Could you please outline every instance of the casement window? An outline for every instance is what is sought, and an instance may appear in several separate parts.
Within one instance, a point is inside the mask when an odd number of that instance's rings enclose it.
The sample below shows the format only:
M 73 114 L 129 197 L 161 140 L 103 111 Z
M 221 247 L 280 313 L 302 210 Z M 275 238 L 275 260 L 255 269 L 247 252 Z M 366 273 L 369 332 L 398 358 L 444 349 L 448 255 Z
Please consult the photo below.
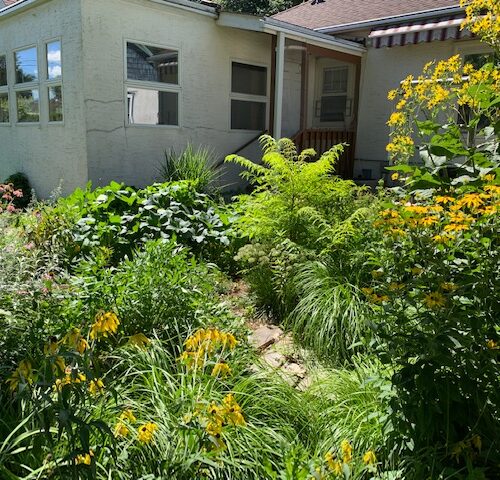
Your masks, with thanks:
M 179 126 L 179 101 L 180 93 L 179 70 L 179 52 L 173 49 L 132 42 L 126 42 L 126 77 L 127 119 L 129 125 L 162 125 Z
M 46 70 L 45 74 L 48 100 L 48 119 L 49 123 L 63 121 L 63 107 L 62 84 L 62 65 L 61 42 L 58 40 L 45 43 L 46 66 Z
M 0 55 L 0 124 L 10 124 L 9 107 L 9 98 L 7 78 L 7 59 L 6 55 Z
M 17 116 L 17 123 L 38 123 L 40 119 L 39 77 L 38 58 L 38 51 L 36 46 L 32 46 L 14 51 L 15 81 L 15 93 Z
M 267 109 L 268 104 L 267 93 L 268 88 L 267 81 L 267 67 L 236 62 L 232 62 L 231 91 L 231 130 L 238 130 L 262 131 L 266 129 Z
M 348 67 L 330 67 L 323 70 L 322 93 L 320 103 L 320 110 L 319 114 L 321 122 L 341 122 L 345 121 L 346 112 L 348 108 L 348 77 L 349 71 Z

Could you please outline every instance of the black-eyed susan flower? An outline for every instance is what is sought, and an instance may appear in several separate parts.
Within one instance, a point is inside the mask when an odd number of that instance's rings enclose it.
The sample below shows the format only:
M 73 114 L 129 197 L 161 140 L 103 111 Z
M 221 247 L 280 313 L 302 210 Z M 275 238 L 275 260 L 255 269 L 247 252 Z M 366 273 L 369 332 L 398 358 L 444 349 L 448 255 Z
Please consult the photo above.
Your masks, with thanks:
M 105 387 L 103 382 L 102 379 L 98 378 L 90 381 L 89 386 L 89 391 L 91 395 L 96 395 L 104 392 Z
M 146 444 L 151 442 L 158 427 L 155 423 L 151 422 L 142 425 L 138 427 L 137 431 L 138 437 L 138 441 L 142 443 L 146 443 Z
M 117 332 L 120 322 L 117 316 L 114 312 L 100 312 L 95 316 L 95 321 L 91 328 L 90 335 L 91 340 L 96 339 L 102 336 L 103 337 L 108 337 L 109 333 L 114 334 Z
M 368 450 L 363 456 L 363 462 L 367 465 L 371 465 L 375 464 L 377 460 L 376 459 L 375 452 L 374 454 L 373 450 Z
M 352 456 L 353 450 L 352 446 L 348 440 L 342 440 L 341 445 L 342 459 L 344 463 L 348 463 L 352 460 Z
M 441 293 L 437 292 L 431 292 L 427 294 L 426 294 L 424 298 L 424 303 L 428 308 L 435 309 L 443 307 L 446 303 L 446 299 Z
M 34 380 L 34 374 L 32 366 L 30 361 L 25 359 L 21 361 L 16 369 L 10 377 L 5 382 L 9 384 L 9 389 L 13 392 L 17 390 L 18 387 L 21 383 L 32 384 Z
M 90 449 L 89 452 L 84 454 L 80 454 L 76 456 L 75 460 L 76 464 L 80 464 L 90 466 L 92 462 L 92 460 L 94 456 L 94 452 Z

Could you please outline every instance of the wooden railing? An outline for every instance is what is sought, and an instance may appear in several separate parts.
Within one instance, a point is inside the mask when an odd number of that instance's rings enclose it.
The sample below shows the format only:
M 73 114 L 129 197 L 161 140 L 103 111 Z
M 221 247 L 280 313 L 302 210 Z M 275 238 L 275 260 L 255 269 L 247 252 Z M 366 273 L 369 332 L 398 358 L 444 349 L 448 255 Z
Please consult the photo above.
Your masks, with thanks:
M 297 133 L 293 138 L 298 150 L 301 151 L 307 148 L 313 148 L 319 156 L 333 146 L 340 143 L 344 143 L 348 144 L 345 149 L 336 167 L 336 173 L 344 178 L 353 178 L 354 153 L 355 149 L 355 141 L 356 135 L 354 131 L 343 131 L 324 129 L 306 129 Z

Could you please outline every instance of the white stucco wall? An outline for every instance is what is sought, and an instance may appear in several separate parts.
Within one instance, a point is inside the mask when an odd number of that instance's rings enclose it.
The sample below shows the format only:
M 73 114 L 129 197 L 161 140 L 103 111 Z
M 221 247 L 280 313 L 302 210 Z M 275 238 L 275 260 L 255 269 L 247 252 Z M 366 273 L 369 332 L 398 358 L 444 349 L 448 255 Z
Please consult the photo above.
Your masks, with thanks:
M 429 61 L 445 59 L 457 53 L 470 53 L 478 43 L 470 40 L 458 41 L 449 40 L 390 48 L 369 48 L 363 59 L 360 93 L 359 115 L 354 178 L 358 177 L 363 169 L 371 169 L 373 177 L 378 177 L 381 172 L 381 163 L 387 160 L 386 146 L 389 138 L 389 128 L 386 124 L 394 105 L 387 98 L 387 92 L 392 89 L 398 88 L 400 81 L 410 74 L 417 76 L 421 72 L 424 65 Z
M 10 125 L 0 125 L 0 181 L 10 174 L 20 171 L 26 174 L 39 196 L 46 197 L 57 187 L 62 179 L 63 193 L 69 193 L 76 187 L 84 184 L 87 180 L 86 151 L 86 141 L 84 131 L 83 93 L 81 59 L 80 0 L 52 0 L 26 10 L 20 10 L 15 14 L 0 16 L 0 55 L 7 54 L 10 104 Z M 62 43 L 63 96 L 64 124 L 48 124 L 48 111 L 47 86 L 42 82 L 40 86 L 41 114 L 39 124 L 15 124 L 14 119 L 15 103 L 14 82 L 14 50 L 28 46 L 37 45 L 39 74 L 43 75 L 45 42 L 58 37 Z
M 302 50 L 293 49 L 293 47 L 285 50 L 283 89 L 282 134 L 283 137 L 290 137 L 299 132 L 300 128 L 301 99 L 302 77 Z
M 271 57 L 271 36 L 218 26 L 212 17 L 145 0 L 82 0 L 84 58 L 84 85 L 89 176 L 96 185 L 116 180 L 139 186 L 151 182 L 155 177 L 165 149 L 172 147 L 180 152 L 190 142 L 211 146 L 221 158 L 234 151 L 255 136 L 255 132 L 230 131 L 231 60 L 267 65 L 269 84 Z M 125 65 L 125 43 L 126 39 L 149 44 L 179 49 L 180 77 L 180 127 L 127 125 L 124 79 Z M 226 183 L 237 179 L 230 175 Z

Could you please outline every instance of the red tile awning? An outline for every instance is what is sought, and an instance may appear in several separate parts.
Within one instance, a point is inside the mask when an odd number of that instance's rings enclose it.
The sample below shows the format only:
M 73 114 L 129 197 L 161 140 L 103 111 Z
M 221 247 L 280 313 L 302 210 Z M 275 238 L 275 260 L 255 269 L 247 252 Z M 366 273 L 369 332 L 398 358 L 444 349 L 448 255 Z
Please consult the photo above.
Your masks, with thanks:
M 372 42 L 372 46 L 375 48 L 402 46 L 427 42 L 466 38 L 470 37 L 471 33 L 467 29 L 461 30 L 460 26 L 465 18 L 461 17 L 460 18 L 438 19 L 429 20 L 425 22 L 394 26 L 372 30 L 369 36 Z

